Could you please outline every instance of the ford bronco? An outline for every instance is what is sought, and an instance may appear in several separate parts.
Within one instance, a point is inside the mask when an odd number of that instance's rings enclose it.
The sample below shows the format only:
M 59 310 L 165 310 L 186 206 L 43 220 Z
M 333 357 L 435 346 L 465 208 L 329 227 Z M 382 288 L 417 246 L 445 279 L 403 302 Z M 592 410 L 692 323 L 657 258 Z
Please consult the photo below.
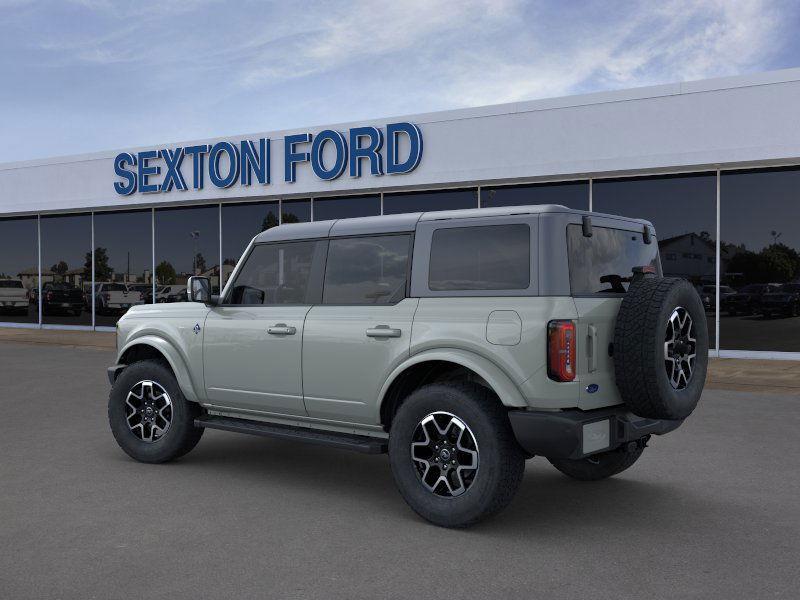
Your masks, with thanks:
M 187 303 L 135 305 L 117 323 L 118 360 L 107 372 L 112 385 L 108 408 L 110 427 L 120 447 L 136 460 L 157 464 L 189 453 L 207 428 L 254 434 L 388 455 L 397 489 L 413 510 L 436 525 L 466 527 L 500 510 L 510 502 L 521 482 L 526 459 L 541 455 L 566 476 L 585 481 L 609 477 L 630 468 L 641 456 L 651 436 L 672 432 L 694 411 L 704 385 L 708 356 L 708 336 L 703 302 L 689 281 L 662 277 L 656 234 L 649 222 L 546 205 L 409 214 L 284 225 L 262 232 L 251 241 L 219 297 L 212 294 L 208 278 L 191 277 Z

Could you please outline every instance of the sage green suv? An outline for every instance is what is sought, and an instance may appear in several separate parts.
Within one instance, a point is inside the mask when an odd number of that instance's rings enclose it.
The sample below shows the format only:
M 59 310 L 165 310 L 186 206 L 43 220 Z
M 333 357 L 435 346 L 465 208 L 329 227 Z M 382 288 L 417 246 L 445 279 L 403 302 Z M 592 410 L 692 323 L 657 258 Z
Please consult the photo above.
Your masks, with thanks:
M 117 323 L 118 360 L 110 369 L 109 421 L 115 439 L 136 460 L 155 463 L 176 459 L 194 448 L 207 428 L 283 438 L 369 453 L 387 453 L 399 493 L 418 514 L 439 526 L 468 526 L 507 506 L 521 483 L 526 459 L 542 455 L 567 476 L 587 481 L 605 478 L 627 469 L 640 457 L 651 435 L 673 431 L 696 407 L 706 377 L 708 337 L 703 304 L 690 282 L 662 277 L 656 234 L 649 222 L 546 205 L 409 214 L 285 225 L 266 230 L 251 241 L 220 296 L 212 296 L 209 279 L 194 276 L 188 280 L 188 303 L 134 305 Z

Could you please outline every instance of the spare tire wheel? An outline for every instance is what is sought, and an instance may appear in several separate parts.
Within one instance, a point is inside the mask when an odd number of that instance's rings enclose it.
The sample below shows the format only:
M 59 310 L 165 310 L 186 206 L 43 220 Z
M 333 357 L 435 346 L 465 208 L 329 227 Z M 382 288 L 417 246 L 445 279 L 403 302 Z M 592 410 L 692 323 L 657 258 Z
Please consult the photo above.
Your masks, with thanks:
M 646 418 L 669 419 L 684 419 L 690 415 L 698 403 L 705 381 L 708 363 L 708 332 L 705 313 L 701 299 L 692 285 L 684 279 L 648 277 L 632 283 L 621 304 L 615 327 L 613 353 L 616 383 L 622 399 L 635 414 Z

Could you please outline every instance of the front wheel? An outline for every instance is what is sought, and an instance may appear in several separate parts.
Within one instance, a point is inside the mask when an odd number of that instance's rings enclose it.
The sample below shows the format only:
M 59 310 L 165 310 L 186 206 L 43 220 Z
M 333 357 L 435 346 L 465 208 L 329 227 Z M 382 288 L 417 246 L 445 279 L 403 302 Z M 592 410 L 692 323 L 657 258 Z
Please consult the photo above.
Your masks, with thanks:
M 619 474 L 633 465 L 642 454 L 645 446 L 643 441 L 642 443 L 634 443 L 632 448 L 625 447 L 611 451 L 597 454 L 581 459 L 548 459 L 551 464 L 562 473 L 574 479 L 582 481 L 594 481 L 604 479 Z
M 108 415 L 110 427 L 117 443 L 129 456 L 141 462 L 160 463 L 176 459 L 190 451 L 199 441 L 204 430 L 194 426 L 194 419 L 200 415 L 200 406 L 185 399 L 174 375 L 163 362 L 148 360 L 132 364 L 123 370 L 116 379 L 109 396 Z
M 524 470 L 524 455 L 513 435 L 506 411 L 495 395 L 482 386 L 469 383 L 429 384 L 414 392 L 401 406 L 392 424 L 389 442 L 389 458 L 396 485 L 405 500 L 418 515 L 435 524 L 446 527 L 467 527 L 501 510 L 511 501 L 520 485 Z

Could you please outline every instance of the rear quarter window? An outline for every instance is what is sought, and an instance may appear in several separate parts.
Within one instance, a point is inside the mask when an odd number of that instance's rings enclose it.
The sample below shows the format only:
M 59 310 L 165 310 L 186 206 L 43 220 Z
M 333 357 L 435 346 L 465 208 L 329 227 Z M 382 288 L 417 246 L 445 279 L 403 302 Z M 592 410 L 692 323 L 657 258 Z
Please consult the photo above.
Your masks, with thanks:
M 649 266 L 654 268 L 660 277 L 661 271 L 657 241 L 654 237 L 650 244 L 644 244 L 644 234 L 640 232 L 594 226 L 591 237 L 584 236 L 581 225 L 574 224 L 567 226 L 567 240 L 571 291 L 573 295 L 615 294 L 626 292 L 630 283 L 634 268 Z
M 526 290 L 530 284 L 530 268 L 531 254 L 530 227 L 526 224 L 511 224 L 461 227 L 436 229 L 432 237 L 429 267 L 429 289 L 435 291 L 478 290 Z

